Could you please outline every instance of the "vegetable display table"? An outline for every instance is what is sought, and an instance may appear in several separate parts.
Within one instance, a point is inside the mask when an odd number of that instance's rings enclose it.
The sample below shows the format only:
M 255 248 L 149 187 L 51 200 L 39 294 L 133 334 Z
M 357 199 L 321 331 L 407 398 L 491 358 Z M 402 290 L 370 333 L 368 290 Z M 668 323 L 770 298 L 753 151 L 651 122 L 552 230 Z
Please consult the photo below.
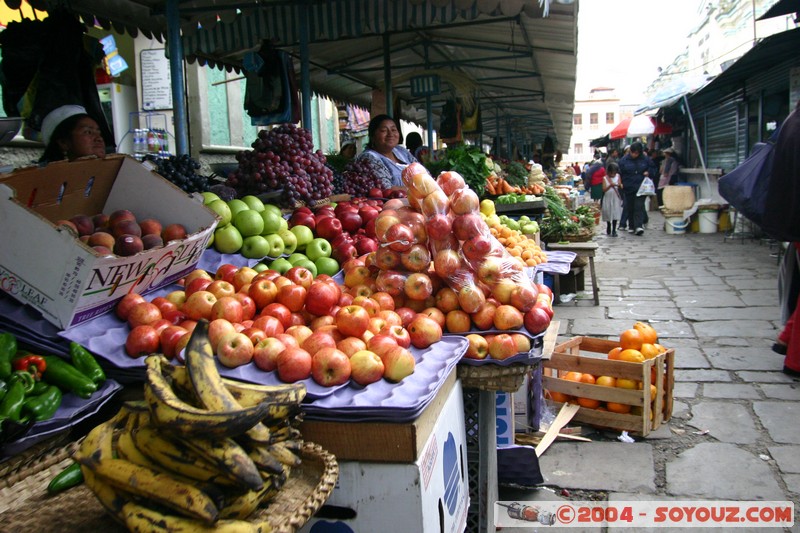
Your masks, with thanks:
M 557 251 L 570 251 L 575 253 L 579 257 L 584 257 L 588 258 L 589 262 L 594 304 L 595 306 L 599 306 L 599 291 L 595 268 L 594 259 L 598 245 L 596 242 L 578 242 L 576 243 L 567 243 L 563 244 L 551 243 L 547 243 L 547 249 Z M 556 283 L 558 283 L 558 277 L 556 277 Z M 554 293 L 558 292 L 557 287 Z

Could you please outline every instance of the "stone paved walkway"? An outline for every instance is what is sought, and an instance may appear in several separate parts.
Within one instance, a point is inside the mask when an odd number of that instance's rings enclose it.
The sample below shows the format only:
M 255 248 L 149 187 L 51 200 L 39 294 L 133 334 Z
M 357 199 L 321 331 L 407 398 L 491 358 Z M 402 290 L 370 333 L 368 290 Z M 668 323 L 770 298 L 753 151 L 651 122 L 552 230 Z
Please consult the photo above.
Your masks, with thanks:
M 561 323 L 559 342 L 579 334 L 614 339 L 637 320 L 650 321 L 659 333 L 659 342 L 676 350 L 676 376 L 674 414 L 670 422 L 646 438 L 629 445 L 615 441 L 616 434 L 594 434 L 592 443 L 555 442 L 539 460 L 546 487 L 533 491 L 501 489 L 501 499 L 562 499 L 561 489 L 608 500 L 679 499 L 786 500 L 798 502 L 800 486 L 800 382 L 781 373 L 783 357 L 769 350 L 781 326 L 777 292 L 777 248 L 764 241 L 749 238 L 725 239 L 723 233 L 671 235 L 664 232 L 662 215 L 651 211 L 649 228 L 641 238 L 625 232 L 617 238 L 606 237 L 604 227 L 595 239 L 600 246 L 596 260 L 600 291 L 600 307 L 592 306 L 589 279 L 574 301 L 556 306 L 556 317 Z M 534 531 L 530 529 L 504 528 L 503 532 Z

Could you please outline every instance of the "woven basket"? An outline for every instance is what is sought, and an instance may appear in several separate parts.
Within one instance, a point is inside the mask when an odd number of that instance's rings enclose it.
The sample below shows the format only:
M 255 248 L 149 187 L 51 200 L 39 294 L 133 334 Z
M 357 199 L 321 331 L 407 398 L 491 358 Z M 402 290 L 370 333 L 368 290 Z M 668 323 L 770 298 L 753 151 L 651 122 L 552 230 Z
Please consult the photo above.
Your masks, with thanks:
M 52 477 L 71 463 L 70 456 L 78 444 L 74 443 L 51 454 L 47 460 L 38 461 L 13 473 L 0 481 L 0 521 L 3 531 L 72 532 L 100 531 L 104 533 L 122 532 L 126 529 L 109 516 L 88 488 L 82 485 L 53 496 L 47 495 L 46 488 Z M 272 532 L 293 533 L 303 526 L 328 499 L 338 478 L 338 464 L 334 456 L 314 443 L 306 442 L 301 452 L 302 464 L 293 470 L 288 480 L 268 506 L 255 512 L 249 519 L 254 524 Z
M 533 365 L 517 363 L 506 366 L 488 364 L 476 366 L 463 364 L 457 365 L 457 376 L 461 380 L 463 388 L 471 388 L 488 391 L 515 392 L 522 386 L 526 374 L 536 366 Z

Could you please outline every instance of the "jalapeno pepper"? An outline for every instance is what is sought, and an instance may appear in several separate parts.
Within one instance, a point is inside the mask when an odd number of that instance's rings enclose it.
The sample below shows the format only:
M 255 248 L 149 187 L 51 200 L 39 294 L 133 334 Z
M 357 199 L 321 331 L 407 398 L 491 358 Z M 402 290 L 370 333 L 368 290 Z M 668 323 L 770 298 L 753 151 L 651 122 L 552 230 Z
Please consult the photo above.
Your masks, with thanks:
M 30 354 L 14 358 L 11 363 L 15 371 L 25 371 L 31 374 L 37 381 L 40 380 L 42 375 L 46 369 L 46 362 L 42 356 L 31 354 Z
M 33 386 L 33 379 L 31 375 L 26 372 L 16 372 L 12 374 L 8 391 L 0 404 L 0 420 L 7 419 L 17 422 L 21 421 L 22 409 L 26 394 Z
M 56 411 L 61 404 L 62 398 L 62 394 L 59 388 L 54 385 L 50 385 L 42 394 L 34 396 L 27 397 L 23 404 L 23 410 L 33 416 L 36 422 L 47 420 L 53 417 Z
M 82 398 L 89 398 L 98 388 L 92 380 L 82 373 L 66 361 L 57 356 L 43 356 L 47 365 L 47 369 L 42 378 L 47 382 L 57 386 L 63 390 L 72 392 Z
M 29 395 L 34 396 L 41 394 L 50 386 L 47 382 L 43 381 L 36 381 L 34 385 L 33 389 Z
M 7 380 L 10 376 L 12 372 L 11 358 L 17 353 L 17 342 L 15 336 L 9 332 L 0 333 L 0 379 Z
M 92 354 L 78 343 L 70 342 L 70 353 L 72 365 L 91 379 L 94 383 L 99 385 L 105 381 L 106 377 L 104 372 Z
M 6 394 L 8 390 L 8 385 L 5 381 L 1 380 L 0 381 L 0 401 L 2 401 Z
M 47 488 L 47 491 L 52 494 L 65 490 L 78 485 L 83 482 L 84 478 L 79 463 L 76 462 L 70 465 L 63 470 L 52 479 Z

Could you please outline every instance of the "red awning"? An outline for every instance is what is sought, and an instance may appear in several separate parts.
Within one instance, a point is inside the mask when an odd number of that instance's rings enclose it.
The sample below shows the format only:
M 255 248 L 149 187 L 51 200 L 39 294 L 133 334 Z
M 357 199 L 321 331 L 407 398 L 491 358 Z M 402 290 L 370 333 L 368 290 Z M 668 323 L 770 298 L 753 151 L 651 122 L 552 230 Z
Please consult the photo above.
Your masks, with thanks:
M 637 116 L 627 118 L 623 120 L 613 128 L 609 135 L 611 139 L 620 139 L 628 137 L 635 137 L 649 135 L 655 135 L 668 134 L 672 132 L 672 128 L 669 124 L 658 122 L 653 118 L 645 115 L 635 115 Z

